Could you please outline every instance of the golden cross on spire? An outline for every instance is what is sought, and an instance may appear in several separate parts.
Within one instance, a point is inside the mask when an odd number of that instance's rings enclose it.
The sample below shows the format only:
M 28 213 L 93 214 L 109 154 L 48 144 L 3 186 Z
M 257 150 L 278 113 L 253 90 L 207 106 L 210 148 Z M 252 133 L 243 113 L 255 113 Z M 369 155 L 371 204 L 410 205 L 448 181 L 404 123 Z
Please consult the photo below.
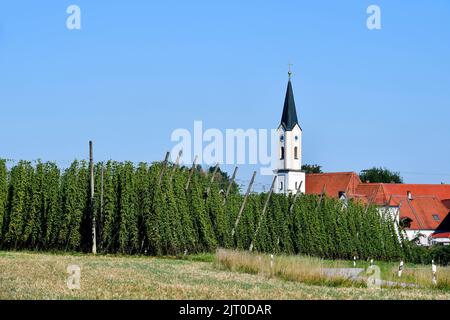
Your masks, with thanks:
M 294 65 L 290 63 L 288 65 L 288 73 L 289 81 L 291 78 L 292 74 L 291 67 Z

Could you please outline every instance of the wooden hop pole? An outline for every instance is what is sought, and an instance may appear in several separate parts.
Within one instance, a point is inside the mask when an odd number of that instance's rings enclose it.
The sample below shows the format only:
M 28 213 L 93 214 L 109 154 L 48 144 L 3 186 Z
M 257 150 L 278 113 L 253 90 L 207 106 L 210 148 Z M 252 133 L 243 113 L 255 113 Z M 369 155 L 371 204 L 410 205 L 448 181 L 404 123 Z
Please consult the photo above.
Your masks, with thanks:
M 290 207 L 290 210 L 289 210 L 291 214 L 292 214 L 295 203 L 298 197 L 300 196 L 301 192 L 301 190 L 300 192 L 303 182 L 304 181 L 301 181 L 294 197 L 292 203 Z
M 375 198 L 377 194 L 377 190 L 375 190 L 372 195 L 367 204 L 365 208 L 365 216 L 367 213 L 369 208 L 375 200 Z
M 164 159 L 162 168 L 160 174 L 158 182 L 158 185 L 160 185 L 162 181 L 163 176 L 168 163 L 169 155 L 170 157 L 170 152 L 166 152 L 165 159 Z
M 174 164 L 172 172 L 170 178 L 170 183 L 173 179 L 174 175 L 176 171 L 176 169 L 179 164 L 180 159 L 182 155 L 183 150 L 180 150 L 177 156 L 175 164 Z
M 274 176 L 273 179 L 271 187 L 264 205 L 263 210 L 260 217 L 257 227 L 253 236 L 249 249 L 249 251 L 252 251 L 254 246 L 254 242 L 261 226 L 262 220 L 268 207 L 271 196 L 272 195 L 275 184 L 276 178 L 278 177 Z
M 211 188 L 211 187 L 214 182 L 215 177 L 219 168 L 219 163 L 217 163 L 212 174 L 208 187 L 206 191 L 206 195 L 208 196 L 210 192 Z
M 252 177 L 248 186 L 247 191 L 244 198 L 239 212 L 234 226 L 232 230 L 232 237 L 234 236 L 235 232 L 240 220 L 241 216 L 246 204 L 248 196 L 251 191 L 252 185 L 253 185 L 256 174 L 256 171 L 254 171 Z
M 223 204 L 224 206 L 231 190 L 231 188 L 235 180 L 236 175 L 238 170 L 238 167 L 235 167 L 235 168 L 230 181 L 227 188 L 224 199 L 223 200 Z
M 95 254 L 97 253 L 96 238 L 96 221 L 94 209 L 94 170 L 93 149 L 93 142 L 89 141 L 89 155 L 90 163 L 89 161 L 90 169 L 90 209 L 92 220 L 92 253 Z
M 194 171 L 195 169 L 195 167 L 198 156 L 196 155 L 193 162 L 192 167 L 191 167 L 189 175 L 188 180 L 185 187 L 185 191 L 188 191 L 189 189 L 190 182 Z
M 323 187 L 322 191 L 320 195 L 318 205 L 316 209 L 316 212 L 320 209 L 322 201 L 325 195 L 326 191 L 326 184 L 324 184 Z

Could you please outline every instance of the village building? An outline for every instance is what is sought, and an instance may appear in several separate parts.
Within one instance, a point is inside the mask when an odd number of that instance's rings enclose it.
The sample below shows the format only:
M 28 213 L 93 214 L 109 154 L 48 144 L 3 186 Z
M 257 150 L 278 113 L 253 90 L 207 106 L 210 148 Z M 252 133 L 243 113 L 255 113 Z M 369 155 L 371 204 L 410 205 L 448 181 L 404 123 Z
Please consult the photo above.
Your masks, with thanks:
M 426 246 L 436 244 L 450 245 L 450 184 L 411 184 L 377 183 L 362 182 L 356 172 L 346 172 L 307 174 L 301 171 L 302 163 L 302 130 L 298 121 L 291 81 L 291 74 L 289 70 L 289 79 L 283 109 L 281 121 L 277 131 L 278 135 L 278 154 L 277 164 L 274 174 L 276 176 L 274 192 L 287 194 L 300 192 L 308 194 L 324 194 L 330 197 L 341 199 L 354 199 L 364 203 L 377 205 L 381 214 L 389 214 L 400 228 L 404 230 L 408 239 Z
M 422 245 L 441 244 L 450 244 L 450 197 L 450 184 L 405 184 L 383 183 L 363 183 L 355 172 L 339 172 L 335 173 L 306 174 L 306 194 L 318 194 L 325 193 L 328 197 L 354 199 L 364 203 L 377 205 L 382 213 L 389 214 L 405 232 L 409 240 L 413 240 Z

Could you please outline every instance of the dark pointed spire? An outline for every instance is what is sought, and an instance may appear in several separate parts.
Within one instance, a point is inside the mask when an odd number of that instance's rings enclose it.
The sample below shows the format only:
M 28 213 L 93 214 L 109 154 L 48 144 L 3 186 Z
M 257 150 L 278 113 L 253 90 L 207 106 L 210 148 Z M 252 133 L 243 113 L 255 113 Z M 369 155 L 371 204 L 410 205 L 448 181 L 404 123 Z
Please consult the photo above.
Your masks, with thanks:
M 289 77 L 285 99 L 282 117 L 281 120 L 281 124 L 285 129 L 287 131 L 291 131 L 295 126 L 298 122 L 295 104 L 293 92 L 291 82 L 291 73 L 290 69 L 288 73 Z

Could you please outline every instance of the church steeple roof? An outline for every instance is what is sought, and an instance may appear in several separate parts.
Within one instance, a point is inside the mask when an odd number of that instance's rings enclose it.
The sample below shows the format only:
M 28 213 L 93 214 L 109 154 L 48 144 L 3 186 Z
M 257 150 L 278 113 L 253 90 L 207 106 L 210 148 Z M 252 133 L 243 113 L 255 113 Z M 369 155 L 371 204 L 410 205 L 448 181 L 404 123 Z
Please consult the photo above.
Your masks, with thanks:
M 281 124 L 284 128 L 287 131 L 291 131 L 295 126 L 298 122 L 295 104 L 294 98 L 291 81 L 290 76 L 291 78 L 291 72 L 289 72 L 289 79 L 287 87 L 282 116 L 281 120 Z

